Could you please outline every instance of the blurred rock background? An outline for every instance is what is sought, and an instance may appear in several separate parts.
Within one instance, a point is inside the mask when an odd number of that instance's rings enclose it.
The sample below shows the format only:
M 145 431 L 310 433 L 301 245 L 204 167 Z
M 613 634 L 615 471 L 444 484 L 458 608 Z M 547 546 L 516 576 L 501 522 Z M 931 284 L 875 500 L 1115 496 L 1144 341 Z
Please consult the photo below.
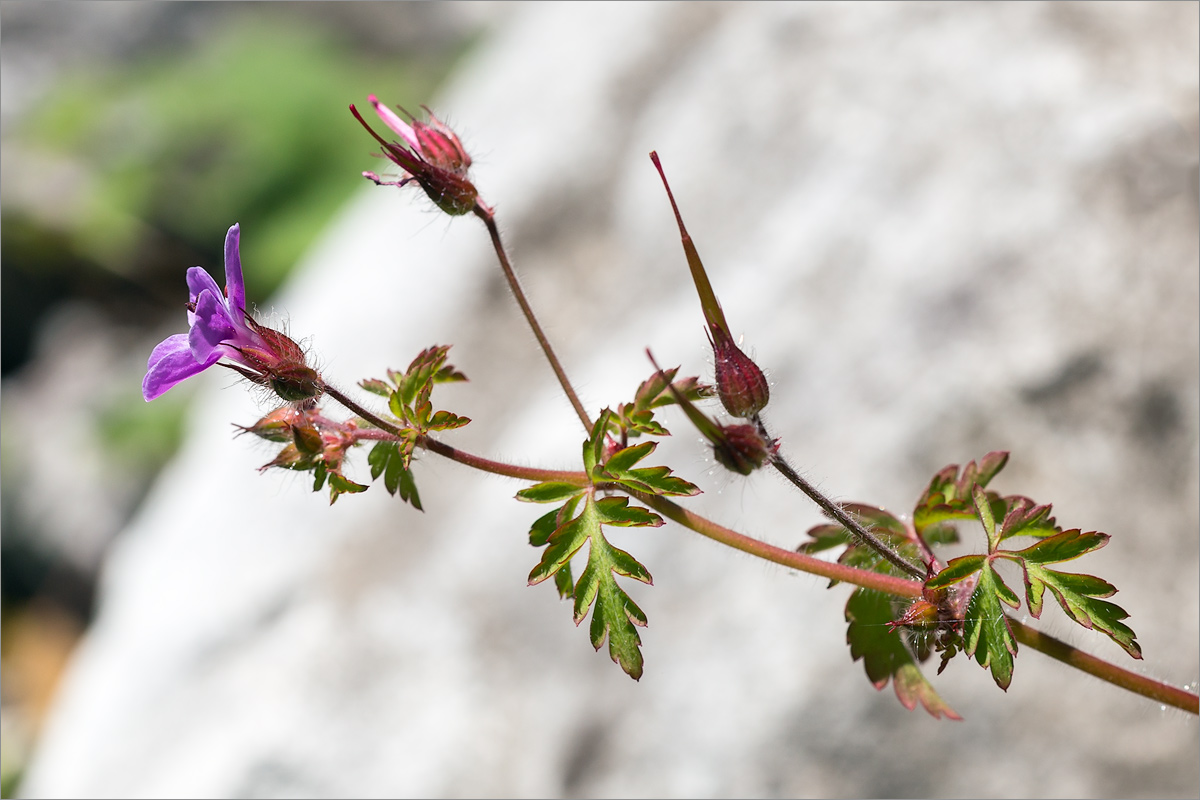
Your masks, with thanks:
M 729 318 L 773 378 L 769 421 L 808 475 L 833 495 L 907 509 L 935 469 L 1004 448 L 1015 454 L 998 487 L 1054 502 L 1060 523 L 1112 533 L 1113 543 L 1079 567 L 1114 581 L 1147 655 L 1134 669 L 1196 687 L 1200 537 L 1197 6 L 1193 4 L 134 5 L 5 3 L 3 13 L 3 522 L 5 791 L 31 796 L 650 796 L 1196 796 L 1197 723 L 1023 651 L 1007 695 L 961 657 L 934 684 L 965 722 L 937 722 L 873 691 L 844 649 L 843 591 L 724 550 L 674 526 L 617 534 L 656 576 L 635 598 L 648 613 L 646 676 L 636 685 L 590 647 L 550 588 L 523 586 L 536 557 L 523 535 L 538 510 L 510 501 L 518 485 L 427 457 L 416 466 L 425 515 L 376 490 L 329 507 L 301 476 L 253 472 L 271 452 L 229 433 L 270 407 L 224 375 L 205 375 L 148 406 L 136 394 L 145 357 L 158 338 L 182 328 L 183 270 L 197 262 L 217 272 L 224 229 L 240 221 L 250 299 L 309 343 L 327 373 L 347 386 L 442 342 L 472 382 L 439 390 L 446 406 L 475 420 L 452 441 L 475 452 L 571 468 L 582 432 L 509 299 L 479 224 L 437 216 L 417 194 L 360 184 L 372 146 L 344 109 L 370 92 L 408 107 L 427 101 L 456 126 L 476 160 L 475 181 L 498 215 L 532 299 L 590 408 L 626 401 L 649 370 L 642 351 L 706 375 L 710 357 L 672 219 L 647 151 L 658 149 Z M 728 478 L 680 422 L 657 454 L 704 489 L 697 511 L 783 546 L 794 546 L 819 515 L 772 475 Z M 1121 651 L 1048 610 L 1038 627 L 1119 663 Z

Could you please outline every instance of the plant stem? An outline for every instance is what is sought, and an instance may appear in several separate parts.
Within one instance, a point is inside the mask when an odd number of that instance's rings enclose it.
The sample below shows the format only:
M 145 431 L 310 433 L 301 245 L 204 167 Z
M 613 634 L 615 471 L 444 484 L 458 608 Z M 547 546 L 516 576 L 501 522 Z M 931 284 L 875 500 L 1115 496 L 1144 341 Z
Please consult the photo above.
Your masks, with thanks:
M 479 470 L 522 480 L 539 481 L 561 481 L 582 486 L 587 484 L 587 477 L 583 472 L 550 470 L 518 466 L 489 459 L 462 451 L 433 439 L 424 434 L 417 439 L 417 444 L 442 456 Z M 365 408 L 334 387 L 325 385 L 325 393 L 345 407 L 378 428 L 396 437 L 404 437 L 404 431 Z
M 562 388 L 586 430 L 590 433 L 592 428 L 592 422 L 573 388 L 526 298 L 505 251 L 495 219 L 493 209 L 477 201 L 473 212 L 485 223 L 491 238 L 496 254 L 514 297 L 540 345 Z
M 1197 695 L 1130 671 L 1104 661 L 1055 638 L 1023 624 L 1009 616 L 1008 620 L 1017 641 L 1052 658 L 1114 685 L 1158 702 L 1175 707 L 1194 714 L 1200 714 L 1200 699 Z
M 810 498 L 828 515 L 841 524 L 865 545 L 869 547 L 898 568 L 922 582 L 926 579 L 925 572 L 904 559 L 861 525 L 858 521 L 848 514 L 837 504 L 828 499 L 799 474 L 786 460 L 782 455 L 777 452 L 771 456 L 771 463 L 776 469 Z
M 916 598 L 921 597 L 922 583 L 826 561 L 775 546 L 740 533 L 692 512 L 663 497 L 629 492 L 664 516 L 693 531 L 739 551 L 800 571 L 901 597 Z M 1009 618 L 1016 640 L 1059 661 L 1107 682 L 1158 702 L 1196 714 L 1200 713 L 1197 695 L 1129 671 L 1079 650 L 1066 643 Z M 521 480 L 540 481 L 559 481 L 585 486 L 589 480 L 584 472 L 551 470 L 518 466 L 492 460 L 457 449 L 423 435 L 417 441 L 422 447 L 472 468 Z M 378 428 L 396 436 L 403 436 L 403 431 L 364 408 L 335 388 L 325 385 L 326 394 Z M 849 529 L 858 524 L 835 505 L 814 490 L 820 506 Z
M 922 583 L 894 576 L 850 567 L 834 562 L 829 562 L 790 550 L 784 549 L 739 533 L 692 512 L 663 497 L 634 492 L 638 499 L 668 518 L 702 535 L 733 548 L 769 561 L 804 572 L 901 597 L 918 598 L 922 592 Z

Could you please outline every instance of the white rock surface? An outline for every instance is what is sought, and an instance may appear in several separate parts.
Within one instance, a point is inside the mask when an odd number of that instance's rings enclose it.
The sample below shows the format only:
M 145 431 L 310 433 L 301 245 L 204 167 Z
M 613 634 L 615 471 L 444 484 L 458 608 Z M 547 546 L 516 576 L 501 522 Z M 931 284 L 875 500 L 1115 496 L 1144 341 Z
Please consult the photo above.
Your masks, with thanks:
M 529 293 L 590 409 L 627 400 L 649 370 L 643 349 L 694 374 L 712 365 L 668 204 L 646 153 L 657 148 L 727 314 L 773 379 L 769 421 L 810 477 L 834 495 L 908 509 L 934 470 L 1002 448 L 1015 454 L 998 488 L 1054 502 L 1060 523 L 1112 533 L 1112 544 L 1080 565 L 1115 582 L 1147 656 L 1140 664 L 1049 608 L 1039 627 L 1135 670 L 1183 684 L 1198 678 L 1198 480 L 1197 6 L 1193 4 L 770 4 L 520 5 L 434 107 L 457 126 L 476 159 L 475 181 L 498 214 Z M 966 721 L 941 723 L 873 691 L 844 648 L 843 590 L 724 549 L 676 526 L 615 534 L 655 575 L 655 587 L 632 590 L 648 616 L 645 677 L 636 684 L 590 646 L 550 587 L 523 585 L 537 557 L 524 535 L 539 510 L 510 500 L 519 485 L 428 456 L 417 465 L 425 515 L 376 490 L 329 506 L 299 475 L 253 472 L 271 452 L 228 432 L 261 412 L 253 396 L 221 375 L 208 375 L 186 445 L 109 557 L 98 618 L 78 655 L 21 794 L 29 796 L 1196 796 L 1198 723 L 1023 650 L 1007 695 L 963 657 L 934 683 Z M 571 469 L 582 432 L 505 291 L 481 225 L 437 216 L 415 192 L 365 187 L 311 254 L 277 305 L 342 385 L 404 365 L 422 346 L 445 341 L 472 383 L 439 389 L 441 400 L 475 422 L 446 439 L 476 453 Z M 773 475 L 728 478 L 675 416 L 676 435 L 658 454 L 707 491 L 690 506 L 724 523 L 790 548 L 819 514 Z

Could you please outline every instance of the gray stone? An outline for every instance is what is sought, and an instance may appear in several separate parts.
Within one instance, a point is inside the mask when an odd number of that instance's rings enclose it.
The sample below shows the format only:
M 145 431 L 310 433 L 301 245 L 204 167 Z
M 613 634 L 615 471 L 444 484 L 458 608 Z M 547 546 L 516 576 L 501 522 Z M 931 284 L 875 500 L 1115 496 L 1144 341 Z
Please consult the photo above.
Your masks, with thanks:
M 1049 607 L 1036 626 L 1131 669 L 1181 684 L 1197 679 L 1198 472 L 1197 7 L 1193 4 L 771 4 L 519 5 L 434 107 L 462 133 L 532 300 L 591 411 L 626 400 L 651 370 L 642 350 L 707 377 L 712 361 L 669 207 L 646 153 L 657 149 L 732 326 L 771 374 L 769 422 L 795 463 L 830 494 L 906 510 L 935 469 L 1004 448 L 1014 455 L 997 488 L 1054 502 L 1060 524 L 1113 534 L 1111 545 L 1079 565 L 1114 581 L 1147 655 L 1139 664 Z M 725 549 L 674 525 L 613 534 L 654 572 L 655 585 L 631 590 L 648 615 L 645 677 L 636 684 L 592 648 L 549 586 L 524 586 L 537 555 L 524 536 L 538 509 L 510 500 L 518 485 L 427 455 L 417 465 L 424 515 L 376 490 L 329 506 L 301 475 L 253 472 L 271 453 L 228 432 L 268 406 L 224 376 L 206 375 L 187 443 L 111 553 L 103 578 L 100 615 L 77 656 L 22 793 L 31 796 L 1196 796 L 1197 720 L 1095 681 L 1023 648 L 1007 694 L 970 660 L 959 657 L 934 684 L 965 722 L 936 721 L 872 690 L 844 647 L 844 590 Z M 556 468 L 575 467 L 582 430 L 508 297 L 480 225 L 435 214 L 417 191 L 365 187 L 303 264 L 276 306 L 341 385 L 403 365 L 424 345 L 454 342 L 451 358 L 473 381 L 438 389 L 442 402 L 475 422 L 445 440 L 473 452 Z M 792 548 L 820 515 L 774 475 L 735 479 L 719 469 L 678 415 L 667 418 L 677 434 L 655 454 L 706 490 L 688 507 L 747 533 Z

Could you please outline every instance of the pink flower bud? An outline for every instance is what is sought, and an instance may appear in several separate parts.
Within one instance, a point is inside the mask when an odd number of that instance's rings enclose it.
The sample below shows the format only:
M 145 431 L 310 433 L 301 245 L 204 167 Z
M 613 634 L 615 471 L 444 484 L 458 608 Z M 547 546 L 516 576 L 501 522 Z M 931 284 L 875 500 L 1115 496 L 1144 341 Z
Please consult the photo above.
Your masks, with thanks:
M 426 109 L 430 116 L 429 123 L 414 119 L 410 125 L 371 95 L 369 99 L 383 123 L 401 137 L 402 142 L 390 142 L 382 138 L 360 115 L 354 105 L 350 105 L 351 113 L 379 143 L 385 156 L 404 170 L 405 175 L 400 181 L 386 181 L 374 172 L 363 172 L 364 176 L 378 184 L 402 186 L 415 181 L 439 208 L 450 215 L 464 215 L 474 210 L 477 203 L 477 191 L 467 176 L 471 160 L 455 133 Z
M 735 344 L 725 329 L 714 325 L 711 329 L 710 343 L 713 347 L 715 367 L 715 381 L 719 398 L 727 412 L 738 417 L 753 419 L 769 402 L 769 387 L 766 379 L 760 368 Z

